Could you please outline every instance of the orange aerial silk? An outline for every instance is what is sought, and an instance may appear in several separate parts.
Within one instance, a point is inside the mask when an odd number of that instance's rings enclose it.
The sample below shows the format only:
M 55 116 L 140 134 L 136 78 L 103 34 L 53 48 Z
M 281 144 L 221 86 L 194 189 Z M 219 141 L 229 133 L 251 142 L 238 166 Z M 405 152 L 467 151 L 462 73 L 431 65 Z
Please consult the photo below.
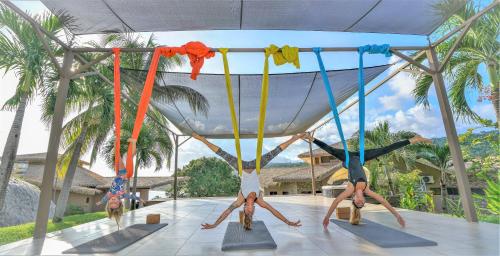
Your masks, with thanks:
M 118 175 L 119 170 L 120 158 L 121 154 L 120 153 L 120 139 L 121 117 L 121 113 L 120 98 L 121 94 L 120 81 L 120 48 L 113 48 L 112 50 L 114 54 L 114 102 L 115 124 L 115 170 Z
M 177 54 L 185 55 L 187 54 L 190 60 L 190 64 L 192 68 L 191 77 L 195 81 L 204 63 L 204 59 L 214 57 L 215 53 L 211 49 L 200 42 L 190 42 L 180 47 L 157 47 L 154 52 L 141 97 L 138 107 L 136 118 L 131 138 L 137 139 L 141 129 L 146 112 L 148 108 L 149 102 L 151 96 L 157 70 L 160 56 L 171 57 Z M 127 175 L 128 178 L 132 177 L 133 173 L 133 160 L 132 149 L 129 144 L 126 163 Z

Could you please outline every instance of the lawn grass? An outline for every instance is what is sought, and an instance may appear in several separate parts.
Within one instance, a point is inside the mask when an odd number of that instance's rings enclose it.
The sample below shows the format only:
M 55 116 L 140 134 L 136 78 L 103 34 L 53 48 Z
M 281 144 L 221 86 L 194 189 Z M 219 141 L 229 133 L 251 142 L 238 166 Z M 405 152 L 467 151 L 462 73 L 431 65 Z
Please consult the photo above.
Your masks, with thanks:
M 65 216 L 63 221 L 58 223 L 53 223 L 50 219 L 47 228 L 47 232 L 51 232 L 67 228 L 81 224 L 93 221 L 107 217 L 107 214 L 104 212 L 95 212 L 93 213 L 79 214 L 77 215 Z M 0 245 L 1 245 L 32 237 L 34 229 L 35 224 L 36 223 L 32 222 L 19 225 L 6 227 L 0 227 Z

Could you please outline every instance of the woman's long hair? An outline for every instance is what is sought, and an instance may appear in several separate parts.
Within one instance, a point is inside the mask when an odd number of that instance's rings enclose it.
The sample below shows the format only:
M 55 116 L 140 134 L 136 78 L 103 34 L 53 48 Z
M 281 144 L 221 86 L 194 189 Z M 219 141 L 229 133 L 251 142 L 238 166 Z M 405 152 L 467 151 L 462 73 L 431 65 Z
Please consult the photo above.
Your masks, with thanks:
M 351 207 L 351 210 L 349 222 L 353 225 L 358 225 L 360 223 L 361 217 L 361 213 L 360 211 L 361 209 L 355 206 L 354 201 Z
M 109 205 L 109 200 L 108 203 L 106 205 L 106 210 L 109 218 L 111 219 L 115 219 L 116 222 L 118 226 L 119 229 L 120 225 L 119 223 L 124 211 L 123 203 L 122 203 L 120 199 L 119 207 L 115 208 L 111 208 Z

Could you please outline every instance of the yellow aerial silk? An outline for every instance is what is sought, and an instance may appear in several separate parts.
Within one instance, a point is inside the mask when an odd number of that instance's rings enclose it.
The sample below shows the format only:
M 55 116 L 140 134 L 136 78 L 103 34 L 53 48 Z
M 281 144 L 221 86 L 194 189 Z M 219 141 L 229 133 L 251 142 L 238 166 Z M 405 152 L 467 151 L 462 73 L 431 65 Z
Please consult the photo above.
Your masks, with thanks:
M 227 94 L 230 111 L 233 130 L 234 135 L 236 152 L 237 154 L 238 172 L 241 177 L 242 174 L 242 168 L 241 151 L 238 125 L 236 117 L 236 113 L 234 104 L 232 88 L 230 75 L 227 57 L 228 48 L 220 48 L 219 50 L 222 55 L 223 59 L 224 68 Z
M 264 128 L 268 95 L 269 81 L 269 63 L 268 58 L 272 54 L 275 65 L 279 66 L 288 63 L 292 63 L 296 68 L 300 68 L 299 55 L 298 56 L 299 49 L 296 47 L 291 47 L 287 45 L 283 46 L 280 52 L 280 48 L 273 44 L 266 48 L 265 49 L 265 58 L 261 93 L 261 97 L 259 115 L 258 132 L 257 139 L 256 162 L 256 168 L 257 174 L 261 174 L 260 173 L 261 166 L 260 165 L 262 152 L 264 132 Z

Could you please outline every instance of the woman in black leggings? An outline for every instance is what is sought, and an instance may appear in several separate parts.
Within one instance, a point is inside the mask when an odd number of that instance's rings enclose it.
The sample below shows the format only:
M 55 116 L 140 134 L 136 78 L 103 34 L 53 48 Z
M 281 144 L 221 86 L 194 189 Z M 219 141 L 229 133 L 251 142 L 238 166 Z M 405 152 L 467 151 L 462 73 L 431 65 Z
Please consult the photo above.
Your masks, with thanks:
M 344 168 L 348 169 L 348 179 L 349 181 L 347 187 L 332 203 L 323 221 L 323 224 L 326 229 L 328 225 L 330 217 L 340 202 L 345 199 L 354 194 L 353 199 L 354 212 L 351 216 L 351 224 L 358 224 L 360 215 L 359 210 L 365 205 L 365 195 L 369 196 L 379 202 L 389 210 L 397 219 L 400 225 L 404 227 L 405 223 L 404 220 L 398 212 L 380 195 L 370 190 L 366 176 L 360 161 L 359 152 L 353 152 L 349 151 L 349 163 L 345 164 L 345 150 L 334 148 L 321 141 L 314 138 L 309 134 L 305 136 L 318 146 L 341 161 Z M 424 138 L 420 136 L 416 136 L 410 139 L 397 142 L 385 147 L 365 150 L 365 160 L 368 161 L 391 152 L 410 144 L 421 143 L 432 143 L 429 139 Z M 355 219 L 352 218 L 355 215 Z

